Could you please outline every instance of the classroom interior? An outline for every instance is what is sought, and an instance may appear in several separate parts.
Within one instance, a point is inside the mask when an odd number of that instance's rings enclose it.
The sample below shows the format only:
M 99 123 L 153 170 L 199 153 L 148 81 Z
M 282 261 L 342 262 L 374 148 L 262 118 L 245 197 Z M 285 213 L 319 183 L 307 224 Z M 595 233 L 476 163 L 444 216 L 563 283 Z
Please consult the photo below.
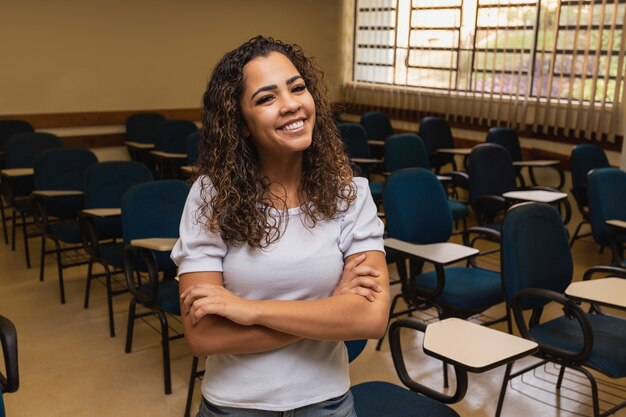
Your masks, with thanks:
M 30 120 L 37 130 L 57 134 L 67 146 L 91 148 L 100 161 L 130 160 L 124 141 L 124 121 L 132 113 L 155 110 L 172 119 L 188 119 L 199 123 L 201 97 L 214 64 L 223 54 L 259 33 L 300 45 L 308 55 L 316 57 L 337 104 L 359 99 L 358 105 L 344 107 L 343 121 L 358 122 L 361 109 L 385 110 L 384 104 L 366 102 L 372 91 L 350 96 L 346 91 L 347 63 L 353 33 L 355 0 L 306 0 L 297 2 L 240 0 L 226 2 L 187 0 L 178 3 L 156 0 L 87 2 L 26 0 L 19 2 L 0 2 L 0 34 L 5 58 L 0 66 L 0 119 L 16 118 Z M 192 355 L 184 339 L 171 342 L 172 394 L 163 394 L 162 357 L 156 321 L 148 319 L 136 325 L 133 352 L 124 353 L 124 338 L 130 295 L 116 297 L 113 310 L 118 336 L 109 338 L 105 287 L 94 282 L 89 309 L 83 308 L 86 266 L 66 270 L 66 304 L 59 303 L 56 265 L 51 257 L 46 258 L 46 280 L 38 281 L 38 257 L 33 255 L 33 266 L 26 269 L 21 238 L 18 233 L 15 251 L 0 241 L 0 313 L 16 323 L 19 347 L 20 385 L 18 392 L 3 395 L 7 417 L 47 416 L 182 416 L 187 399 Z M 559 394 L 554 387 L 559 369 L 550 364 L 509 383 L 502 416 L 591 416 L 590 397 L 586 380 L 573 372 L 567 372 Z M 462 416 L 494 416 L 504 372 L 503 366 L 481 374 L 471 374 L 465 399 L 450 406 Z M 379 380 L 401 385 L 392 362 L 388 342 L 378 352 L 370 340 L 362 354 L 350 366 L 351 384 Z M 442 386 L 441 363 L 421 353 L 421 336 L 409 335 L 405 341 L 411 375 L 436 389 Z M 574 281 L 580 281 L 585 270 L 593 266 L 611 264 L 611 255 L 587 236 L 573 244 Z M 522 147 L 527 154 L 568 161 L 574 142 L 521 136 Z M 626 380 L 599 376 L 601 409 L 606 409 L 626 398 Z M 487 128 L 456 124 L 452 134 L 467 146 L 483 142 Z M 604 145 L 611 166 L 626 168 L 624 141 Z M 416 132 L 420 121 L 400 116 L 392 122 L 398 130 Z M 477 323 L 502 314 L 502 305 L 474 319 Z M 567 226 L 570 235 L 581 218 L 570 195 L 574 215 Z M 538 180 L 552 185 L 558 180 L 552 171 L 538 175 Z M 413 314 L 428 322 L 437 321 L 433 309 Z M 192 401 L 192 416 L 197 411 L 201 393 L 197 382 Z M 499 269 L 499 255 L 489 255 L 482 262 Z M 571 174 L 566 170 L 563 191 L 571 189 Z M 37 255 L 40 243 L 38 238 L 31 243 L 31 253 Z M 626 124 L 620 122 L 618 134 L 623 137 Z M 537 360 L 529 356 L 517 362 L 524 364 Z M 172 327 L 181 332 L 182 325 L 173 320 Z M 398 276 L 394 266 L 390 266 L 391 277 Z M 504 322 L 493 327 L 506 331 Z M 622 107 L 619 116 L 626 116 L 626 106 Z M 623 408 L 615 416 L 626 416 Z M 461 243 L 458 235 L 451 240 Z

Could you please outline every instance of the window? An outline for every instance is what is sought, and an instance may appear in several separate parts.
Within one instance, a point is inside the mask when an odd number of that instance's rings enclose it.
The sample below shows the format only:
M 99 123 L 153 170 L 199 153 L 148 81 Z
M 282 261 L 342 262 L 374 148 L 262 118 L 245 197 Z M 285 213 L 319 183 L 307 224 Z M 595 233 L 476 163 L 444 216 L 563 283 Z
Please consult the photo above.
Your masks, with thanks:
M 352 79 L 356 82 L 399 86 L 436 91 L 449 91 L 506 96 L 521 96 L 541 100 L 611 104 L 619 102 L 624 68 L 623 24 L 626 0 L 392 0 L 356 0 L 353 69 Z

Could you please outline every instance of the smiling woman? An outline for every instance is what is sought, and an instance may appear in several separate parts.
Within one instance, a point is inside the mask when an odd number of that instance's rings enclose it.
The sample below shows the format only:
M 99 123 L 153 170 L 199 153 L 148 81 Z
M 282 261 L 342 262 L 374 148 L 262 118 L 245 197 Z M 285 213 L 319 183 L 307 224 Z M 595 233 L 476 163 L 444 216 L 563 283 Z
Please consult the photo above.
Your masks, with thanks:
M 207 355 L 200 417 L 228 415 L 244 417 L 292 415 L 354 417 L 346 351 L 343 340 L 381 337 L 388 321 L 389 298 L 388 277 L 382 241 L 383 229 L 365 179 L 353 177 L 333 120 L 319 69 L 297 46 L 258 36 L 225 55 L 217 65 L 208 84 L 203 103 L 203 129 L 198 176 L 192 188 L 181 220 L 180 237 L 171 255 L 179 267 L 182 316 L 187 341 L 197 356 Z

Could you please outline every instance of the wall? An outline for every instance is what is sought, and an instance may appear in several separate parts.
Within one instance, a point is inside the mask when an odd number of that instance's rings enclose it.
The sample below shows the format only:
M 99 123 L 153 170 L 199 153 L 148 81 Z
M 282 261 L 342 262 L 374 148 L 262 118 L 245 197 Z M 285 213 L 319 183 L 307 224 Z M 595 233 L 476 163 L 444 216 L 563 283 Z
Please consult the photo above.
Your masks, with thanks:
M 18 1 L 0 0 L 0 38 L 2 46 L 2 63 L 0 67 L 0 116 L 31 114 L 198 108 L 202 94 L 214 63 L 226 52 L 253 36 L 261 34 L 300 44 L 308 55 L 316 56 L 331 82 L 335 85 L 340 78 L 340 58 L 339 45 L 342 3 L 336 0 L 305 0 L 294 2 L 278 0 L 234 0 L 222 1 L 200 0 L 87 0 L 82 2 L 67 0 L 24 0 Z

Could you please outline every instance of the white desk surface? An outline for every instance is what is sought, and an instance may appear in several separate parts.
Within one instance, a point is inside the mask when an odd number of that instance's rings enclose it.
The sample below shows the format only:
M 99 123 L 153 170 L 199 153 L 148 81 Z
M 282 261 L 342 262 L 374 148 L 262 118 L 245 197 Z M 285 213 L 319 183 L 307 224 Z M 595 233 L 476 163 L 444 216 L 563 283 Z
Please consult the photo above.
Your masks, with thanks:
M 150 154 L 151 154 L 158 157 L 172 159 L 185 159 L 187 158 L 187 154 L 181 153 L 174 153 L 158 151 L 151 151 Z
M 447 154 L 460 155 L 464 155 L 466 156 L 470 154 L 472 150 L 472 148 L 441 148 L 436 150 L 438 153 Z
M 622 220 L 619 220 L 614 219 L 610 220 L 607 220 L 606 222 L 607 224 L 618 228 L 625 229 L 626 229 L 626 221 Z
M 458 365 L 469 371 L 480 373 L 511 362 L 520 358 L 534 353 L 538 347 L 537 343 L 522 338 L 517 336 L 464 320 L 456 318 L 449 318 L 441 321 L 432 323 L 427 326 L 424 338 L 423 347 L 426 353 L 450 363 Z
M 452 181 L 452 177 L 443 175 L 437 175 L 437 179 L 442 182 L 451 181 Z
M 626 279 L 613 277 L 596 279 L 585 281 L 579 281 L 571 283 L 564 292 L 569 297 L 583 301 L 595 302 L 612 307 L 622 309 L 626 309 Z
M 125 141 L 124 144 L 131 147 L 139 149 L 154 149 L 156 145 L 149 143 L 134 142 L 132 141 Z
M 516 200 L 550 203 L 558 201 L 567 198 L 567 193 L 556 192 L 541 190 L 527 190 L 525 191 L 513 191 L 504 193 L 503 197 Z
M 194 173 L 196 169 L 195 166 L 189 165 L 185 165 L 180 167 L 180 169 L 184 172 L 189 174 Z
M 94 208 L 90 209 L 86 209 L 82 210 L 83 213 L 95 217 L 112 217 L 121 215 L 121 208 Z
M 421 245 L 413 244 L 396 239 L 389 238 L 384 240 L 384 246 L 393 249 L 410 254 L 431 262 L 444 265 L 465 259 L 479 253 L 478 249 L 469 247 L 454 243 L 449 242 Z
M 7 169 L 2 169 L 0 174 L 9 177 L 29 176 L 34 174 L 34 169 L 32 168 L 11 168 Z
M 78 190 L 36 190 L 32 192 L 33 195 L 43 197 L 61 197 L 78 196 L 83 195 L 83 192 Z
M 513 162 L 514 167 L 515 166 L 524 167 L 545 167 L 556 166 L 560 165 L 560 161 L 556 160 L 531 160 L 527 161 L 517 161 Z
M 146 238 L 144 239 L 134 239 L 130 242 L 132 246 L 153 250 L 162 251 L 168 251 L 172 250 L 174 246 L 178 239 L 176 238 Z
M 355 163 L 371 164 L 382 163 L 383 161 L 383 159 L 370 158 L 350 158 L 351 161 Z
M 384 140 L 368 140 L 368 144 L 370 145 L 377 146 L 384 146 L 385 142 Z

